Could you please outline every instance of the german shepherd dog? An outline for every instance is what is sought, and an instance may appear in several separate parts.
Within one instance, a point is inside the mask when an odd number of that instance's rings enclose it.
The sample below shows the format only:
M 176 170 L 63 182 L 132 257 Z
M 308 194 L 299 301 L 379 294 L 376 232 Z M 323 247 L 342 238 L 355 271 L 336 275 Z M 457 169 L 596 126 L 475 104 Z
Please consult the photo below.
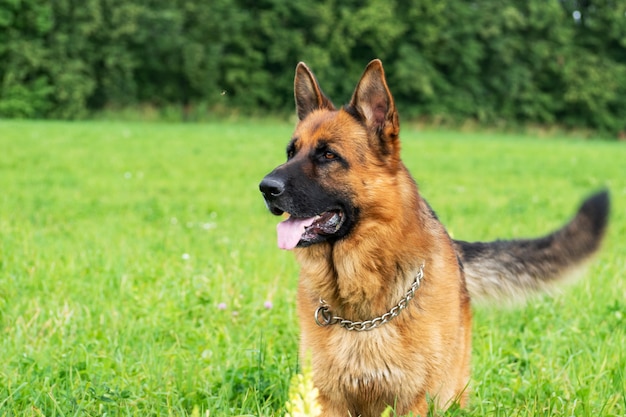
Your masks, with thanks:
M 400 159 L 399 118 L 379 60 L 373 60 L 366 68 L 347 106 L 337 109 L 324 94 L 313 74 L 303 62 L 297 65 L 295 77 L 295 101 L 299 121 L 287 149 L 287 161 L 268 174 L 259 185 L 267 206 L 273 215 L 290 215 L 277 228 L 279 248 L 293 250 L 301 268 L 297 296 L 297 308 L 301 329 L 301 356 L 311 355 L 314 382 L 324 416 L 378 417 L 390 405 L 399 414 L 427 415 L 429 408 L 444 409 L 455 403 L 466 405 L 470 372 L 471 298 L 516 298 L 545 288 L 585 262 L 599 247 L 606 227 L 609 208 L 608 191 L 602 191 L 585 200 L 573 219 L 560 229 L 540 238 L 532 239 L 471 243 L 452 239 L 425 200 L 419 194 L 417 185 Z

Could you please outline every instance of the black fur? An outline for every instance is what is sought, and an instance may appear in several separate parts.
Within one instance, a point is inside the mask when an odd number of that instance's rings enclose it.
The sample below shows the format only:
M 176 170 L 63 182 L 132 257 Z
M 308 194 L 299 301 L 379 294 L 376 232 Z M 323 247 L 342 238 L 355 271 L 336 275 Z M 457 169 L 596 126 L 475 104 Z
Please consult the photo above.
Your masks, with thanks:
M 551 282 L 563 277 L 568 271 L 590 257 L 599 248 L 608 223 L 610 202 L 608 191 L 604 190 L 591 196 L 585 200 L 572 220 L 561 228 L 543 237 L 532 239 L 498 240 L 491 242 L 470 242 L 454 240 L 455 249 L 464 267 L 471 295 L 479 298 L 492 297 L 496 292 L 502 295 L 533 292 L 543 289 Z

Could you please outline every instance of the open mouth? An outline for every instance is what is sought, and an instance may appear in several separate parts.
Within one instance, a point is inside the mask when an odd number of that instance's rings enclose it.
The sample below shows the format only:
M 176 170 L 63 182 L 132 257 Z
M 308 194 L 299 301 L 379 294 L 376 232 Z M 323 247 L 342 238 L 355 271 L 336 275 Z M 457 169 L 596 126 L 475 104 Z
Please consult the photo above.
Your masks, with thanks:
M 324 237 L 332 235 L 338 232 L 344 222 L 345 215 L 340 209 L 326 211 L 313 217 L 301 218 L 292 216 L 277 225 L 277 235 L 279 248 L 289 250 L 295 248 L 298 244 L 302 245 L 311 244 L 323 240 Z

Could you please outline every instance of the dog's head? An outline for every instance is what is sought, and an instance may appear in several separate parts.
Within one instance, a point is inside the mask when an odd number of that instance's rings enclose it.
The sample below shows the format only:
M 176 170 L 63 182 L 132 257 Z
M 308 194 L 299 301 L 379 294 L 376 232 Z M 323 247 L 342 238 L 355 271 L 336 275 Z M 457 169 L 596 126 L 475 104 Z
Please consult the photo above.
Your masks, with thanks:
M 281 248 L 305 247 L 320 242 L 334 242 L 349 235 L 365 210 L 370 218 L 381 202 L 373 196 L 391 182 L 400 165 L 399 152 L 399 122 L 393 99 L 386 84 L 382 63 L 375 59 L 366 68 L 356 87 L 349 104 L 337 110 L 329 99 L 323 94 L 315 77 L 304 63 L 299 63 L 296 69 L 294 88 L 297 115 L 299 120 L 292 138 L 287 147 L 287 161 L 276 168 L 261 181 L 260 188 L 268 208 L 276 216 L 287 212 L 290 217 L 278 225 L 278 243 Z

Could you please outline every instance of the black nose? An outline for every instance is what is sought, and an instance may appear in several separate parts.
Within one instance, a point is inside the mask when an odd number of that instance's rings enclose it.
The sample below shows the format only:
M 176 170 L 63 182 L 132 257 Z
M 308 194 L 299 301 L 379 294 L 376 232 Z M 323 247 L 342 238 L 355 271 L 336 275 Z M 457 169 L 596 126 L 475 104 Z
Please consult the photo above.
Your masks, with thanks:
M 281 179 L 274 177 L 270 176 L 266 176 L 261 182 L 259 186 L 260 190 L 265 198 L 266 199 L 271 199 L 280 196 L 285 190 L 285 182 Z

